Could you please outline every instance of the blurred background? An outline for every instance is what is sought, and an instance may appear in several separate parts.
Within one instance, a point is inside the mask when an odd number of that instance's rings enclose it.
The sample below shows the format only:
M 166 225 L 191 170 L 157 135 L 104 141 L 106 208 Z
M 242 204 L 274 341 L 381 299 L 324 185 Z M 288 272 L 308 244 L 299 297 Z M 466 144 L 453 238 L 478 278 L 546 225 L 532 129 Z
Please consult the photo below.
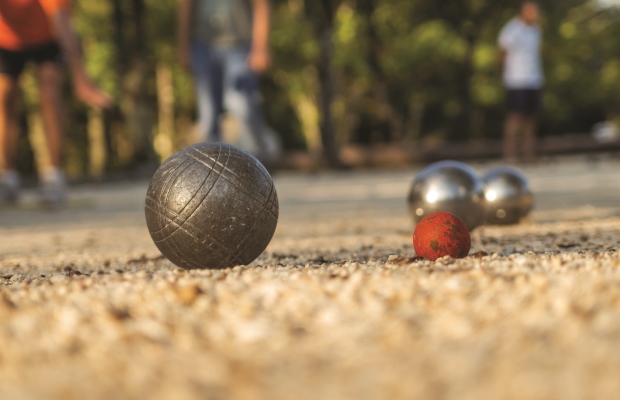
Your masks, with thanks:
M 281 146 L 283 167 L 299 168 L 330 164 L 337 155 L 350 165 L 388 165 L 443 158 L 500 157 L 505 100 L 497 60 L 497 36 L 501 27 L 519 11 L 519 0 L 271 0 L 272 12 L 271 47 L 274 65 L 260 80 L 266 118 Z M 70 129 L 66 157 L 67 172 L 74 180 L 143 174 L 175 151 L 193 142 L 196 104 L 191 76 L 177 62 L 177 0 L 120 0 L 94 1 L 74 0 L 74 22 L 81 35 L 89 73 L 114 97 L 117 107 L 110 111 L 95 111 L 73 99 L 68 82 L 66 89 L 69 102 Z M 613 135 L 590 135 L 595 124 L 620 118 L 620 11 L 617 0 L 541 0 L 543 39 L 543 58 L 546 80 L 540 132 L 542 151 L 547 153 L 620 148 Z M 38 165 L 45 163 L 44 139 L 32 73 L 24 75 L 26 103 L 21 124 L 29 133 L 20 143 L 19 169 L 34 176 Z M 235 135 L 235 124 L 232 120 L 225 129 Z

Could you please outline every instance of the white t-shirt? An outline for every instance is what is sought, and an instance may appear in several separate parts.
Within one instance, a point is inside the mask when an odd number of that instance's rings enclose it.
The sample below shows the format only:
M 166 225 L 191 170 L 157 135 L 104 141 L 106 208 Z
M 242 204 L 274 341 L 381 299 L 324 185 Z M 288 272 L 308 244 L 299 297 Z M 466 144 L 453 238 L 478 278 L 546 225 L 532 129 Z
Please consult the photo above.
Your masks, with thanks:
M 537 89 L 542 87 L 544 80 L 540 58 L 541 32 L 538 26 L 532 26 L 523 22 L 520 18 L 516 17 L 509 21 L 501 30 L 498 41 L 500 47 L 506 51 L 506 56 L 503 75 L 504 85 L 509 89 Z

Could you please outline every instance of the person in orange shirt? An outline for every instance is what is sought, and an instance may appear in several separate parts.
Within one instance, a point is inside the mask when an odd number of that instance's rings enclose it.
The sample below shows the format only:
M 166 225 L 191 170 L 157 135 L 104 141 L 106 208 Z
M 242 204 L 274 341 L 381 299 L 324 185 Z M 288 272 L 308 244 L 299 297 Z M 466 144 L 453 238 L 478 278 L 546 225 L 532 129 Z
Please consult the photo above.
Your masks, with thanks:
M 20 95 L 19 78 L 26 64 L 31 62 L 35 64 L 40 101 L 52 167 L 42 173 L 41 180 L 41 195 L 44 202 L 56 204 L 64 202 L 66 198 L 66 185 L 64 176 L 60 169 L 65 122 L 61 91 L 63 59 L 65 57 L 71 69 L 73 88 L 76 96 L 91 106 L 103 108 L 112 105 L 109 97 L 94 84 L 86 74 L 78 37 L 71 24 L 69 0 L 0 0 L 0 203 L 18 200 L 20 182 L 15 167 L 15 159 L 18 134 L 18 115 Z

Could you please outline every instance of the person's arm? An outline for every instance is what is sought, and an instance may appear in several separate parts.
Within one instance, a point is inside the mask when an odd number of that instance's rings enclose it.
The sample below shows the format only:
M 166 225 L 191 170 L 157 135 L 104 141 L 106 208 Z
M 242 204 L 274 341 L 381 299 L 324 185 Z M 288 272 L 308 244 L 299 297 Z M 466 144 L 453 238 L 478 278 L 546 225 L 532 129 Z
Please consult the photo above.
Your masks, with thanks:
M 503 74 L 505 63 L 507 56 L 508 49 L 513 41 L 514 33 L 511 23 L 507 23 L 502 29 L 499 34 L 497 43 L 499 48 L 498 52 L 498 56 L 497 63 L 500 74 Z
M 187 69 L 190 69 L 191 65 L 191 57 L 190 48 L 192 24 L 192 11 L 194 7 L 194 0 L 181 0 L 178 16 L 178 42 L 179 60 L 182 66 Z
M 50 16 L 51 21 L 57 40 L 68 60 L 73 79 L 73 87 L 77 97 L 88 104 L 97 107 L 108 108 L 111 104 L 111 100 L 106 94 L 93 83 L 86 73 L 82 56 L 79 38 L 73 29 L 71 24 L 69 12 L 64 9 L 60 9 Z
M 270 12 L 268 0 L 252 0 L 253 6 L 253 26 L 252 45 L 248 60 L 249 65 L 254 71 L 259 73 L 264 71 L 269 67 L 271 60 L 269 48 L 270 14 Z

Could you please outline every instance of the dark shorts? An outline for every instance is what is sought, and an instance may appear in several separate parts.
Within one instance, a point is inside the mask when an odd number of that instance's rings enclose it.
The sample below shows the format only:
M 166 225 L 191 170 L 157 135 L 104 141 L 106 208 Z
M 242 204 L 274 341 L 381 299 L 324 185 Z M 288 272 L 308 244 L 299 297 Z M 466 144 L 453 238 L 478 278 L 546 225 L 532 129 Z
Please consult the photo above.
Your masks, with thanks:
M 526 115 L 533 115 L 539 113 L 541 106 L 541 89 L 508 89 L 506 95 L 506 101 L 508 112 Z
M 61 51 L 59 46 L 56 42 L 52 42 L 22 50 L 9 50 L 0 48 L 0 74 L 8 75 L 14 79 L 18 78 L 27 63 L 32 61 L 36 64 L 41 64 L 47 62 L 53 62 L 61 66 L 62 62 Z

